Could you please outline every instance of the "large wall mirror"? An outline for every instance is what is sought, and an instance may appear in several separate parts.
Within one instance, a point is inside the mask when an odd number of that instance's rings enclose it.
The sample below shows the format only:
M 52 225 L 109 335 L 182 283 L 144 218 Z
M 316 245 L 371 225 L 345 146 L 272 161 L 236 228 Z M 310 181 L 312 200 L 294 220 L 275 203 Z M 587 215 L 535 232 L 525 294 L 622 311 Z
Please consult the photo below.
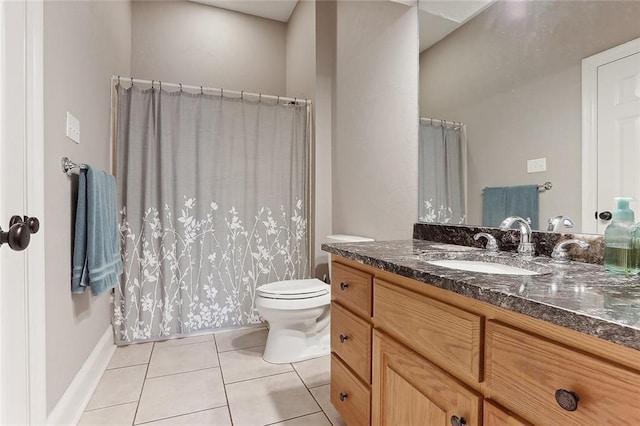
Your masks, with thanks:
M 622 56 L 631 58 L 622 70 L 610 70 L 617 76 L 610 89 L 619 103 L 629 106 L 605 134 L 598 134 L 600 163 L 589 160 L 583 175 L 583 60 L 621 45 L 640 44 L 640 1 L 513 0 L 444 2 L 420 0 L 421 29 L 443 27 L 444 37 L 433 36 L 420 49 L 420 153 L 421 171 L 419 189 L 420 221 L 496 226 L 486 222 L 502 210 L 491 208 L 503 202 L 505 193 L 493 190 L 520 189 L 524 192 L 509 193 L 517 205 L 530 205 L 537 209 L 533 228 L 548 231 L 548 219 L 559 216 L 569 217 L 575 225 L 569 232 L 601 232 L 607 221 L 595 217 L 596 210 L 610 211 L 615 208 L 613 199 L 583 208 L 583 182 L 592 181 L 591 174 L 596 174 L 599 182 L 593 192 L 604 192 L 603 185 L 617 196 L 640 195 L 640 174 L 625 178 L 624 173 L 640 173 L 640 52 L 627 51 Z M 442 9 L 449 3 L 458 3 L 457 10 Z M 603 67 L 595 68 L 598 79 L 605 74 Z M 640 217 L 639 199 L 633 206 Z M 555 230 L 565 231 L 561 220 Z M 536 196 L 530 194 L 531 189 L 539 187 Z M 605 126 L 592 126 L 602 132 Z

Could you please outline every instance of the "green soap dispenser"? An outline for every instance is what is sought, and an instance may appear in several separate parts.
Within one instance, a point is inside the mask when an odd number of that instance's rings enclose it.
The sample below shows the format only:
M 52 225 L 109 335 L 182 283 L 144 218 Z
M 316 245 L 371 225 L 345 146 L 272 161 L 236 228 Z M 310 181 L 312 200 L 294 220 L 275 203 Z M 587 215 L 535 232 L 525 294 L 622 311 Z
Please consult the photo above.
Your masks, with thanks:
M 614 273 L 627 275 L 636 274 L 640 271 L 633 246 L 634 212 L 629 209 L 629 203 L 633 199 L 628 197 L 618 197 L 614 199 L 617 201 L 618 209 L 613 212 L 612 222 L 608 226 L 605 231 L 604 265 L 606 269 Z

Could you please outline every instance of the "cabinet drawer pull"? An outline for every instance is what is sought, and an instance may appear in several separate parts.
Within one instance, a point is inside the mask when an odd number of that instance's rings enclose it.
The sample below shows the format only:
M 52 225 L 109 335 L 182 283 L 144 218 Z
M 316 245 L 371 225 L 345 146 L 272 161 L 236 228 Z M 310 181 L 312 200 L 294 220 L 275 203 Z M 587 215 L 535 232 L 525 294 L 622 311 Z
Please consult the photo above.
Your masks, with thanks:
M 348 336 L 347 336 L 340 334 L 339 339 L 341 343 L 344 343 L 347 339 L 348 341 Z
M 462 426 L 466 425 L 466 420 L 463 418 L 465 417 L 452 416 L 451 419 L 451 425 L 454 426 Z
M 347 283 L 341 282 L 340 285 L 341 290 L 343 290 L 343 291 L 347 289 L 348 287 L 349 289 L 349 284 Z
M 340 392 L 339 397 L 340 401 L 345 401 L 347 399 L 348 395 L 346 393 Z
M 573 392 L 563 389 L 558 389 L 555 393 L 555 398 L 557 402 L 560 407 L 567 411 L 575 411 L 578 407 L 579 398 L 577 394 Z

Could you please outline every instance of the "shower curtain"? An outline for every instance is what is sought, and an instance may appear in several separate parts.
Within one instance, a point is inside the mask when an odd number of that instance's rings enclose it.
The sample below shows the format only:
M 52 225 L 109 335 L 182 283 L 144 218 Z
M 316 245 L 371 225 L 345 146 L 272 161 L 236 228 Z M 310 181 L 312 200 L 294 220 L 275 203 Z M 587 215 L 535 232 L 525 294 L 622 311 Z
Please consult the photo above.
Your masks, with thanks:
M 464 154 L 465 136 L 464 125 L 458 123 L 452 124 L 438 120 L 419 119 L 419 221 L 456 224 L 462 224 L 466 222 Z
M 125 88 L 118 84 L 116 88 L 117 102 L 117 177 L 119 193 L 124 274 L 115 292 L 113 324 L 117 343 L 158 339 L 165 336 L 186 334 L 199 330 L 260 322 L 254 302 L 257 286 L 268 282 L 306 277 L 308 273 L 307 232 L 308 106 L 261 101 L 157 89 Z

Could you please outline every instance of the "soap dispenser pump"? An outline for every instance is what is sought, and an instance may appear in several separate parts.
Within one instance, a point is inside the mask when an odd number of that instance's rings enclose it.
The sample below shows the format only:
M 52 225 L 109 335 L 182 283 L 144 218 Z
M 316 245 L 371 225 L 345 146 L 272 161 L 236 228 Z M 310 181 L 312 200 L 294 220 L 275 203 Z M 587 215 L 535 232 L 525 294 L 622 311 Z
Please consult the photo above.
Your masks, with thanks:
M 629 203 L 633 199 L 628 197 L 617 197 L 616 200 L 618 207 L 613 213 L 612 221 L 605 231 L 604 265 L 607 270 L 615 273 L 628 275 L 637 274 L 639 270 L 633 245 L 634 212 L 629 207 Z

